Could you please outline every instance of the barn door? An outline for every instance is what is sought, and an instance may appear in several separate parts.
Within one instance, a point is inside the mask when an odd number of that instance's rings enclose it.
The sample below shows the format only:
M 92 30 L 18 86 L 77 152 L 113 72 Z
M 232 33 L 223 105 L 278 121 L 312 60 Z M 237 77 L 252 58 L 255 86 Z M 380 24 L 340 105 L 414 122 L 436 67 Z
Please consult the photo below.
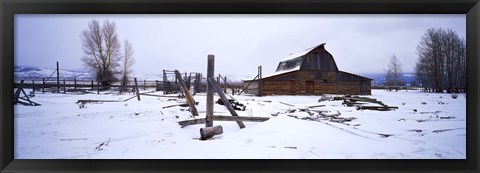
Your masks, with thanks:
M 313 94 L 314 92 L 314 82 L 312 81 L 306 81 L 306 93 L 309 94 Z
M 296 94 L 297 92 L 296 81 L 294 80 L 290 80 L 290 93 L 292 94 Z
M 360 85 L 360 94 L 367 94 L 368 93 L 367 88 L 367 83 L 365 82 L 361 82 Z

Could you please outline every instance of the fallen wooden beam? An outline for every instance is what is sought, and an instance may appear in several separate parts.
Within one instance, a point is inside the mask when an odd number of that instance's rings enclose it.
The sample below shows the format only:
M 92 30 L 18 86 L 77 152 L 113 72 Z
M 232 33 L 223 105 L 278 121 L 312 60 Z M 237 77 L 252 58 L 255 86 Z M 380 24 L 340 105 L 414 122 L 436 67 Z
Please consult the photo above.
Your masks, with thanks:
M 205 118 L 201 118 L 199 119 L 195 119 L 180 121 L 178 123 L 181 127 L 182 128 L 190 125 L 201 124 L 205 124 L 206 120 Z
M 237 121 L 256 122 L 261 122 L 269 120 L 269 118 L 267 117 L 247 117 L 237 116 L 219 115 L 215 115 L 208 119 L 210 119 L 217 121 Z M 199 119 L 193 119 L 181 121 L 178 122 L 179 125 L 181 125 L 181 128 L 191 125 L 199 124 L 203 124 L 205 123 L 207 119 L 205 118 L 201 118 Z
M 286 103 L 280 101 L 279 103 L 289 106 L 294 107 L 294 105 Z
M 100 102 L 126 102 L 123 100 L 79 100 L 75 103 L 85 103 Z M 134 97 L 136 97 L 135 95 Z
M 315 108 L 320 107 L 324 107 L 326 105 L 315 105 L 313 106 L 308 106 L 308 108 Z
M 172 96 L 164 95 L 159 95 L 144 93 L 139 94 L 142 95 L 147 96 L 160 97 L 175 98 L 179 98 L 179 96 L 175 96 L 171 95 Z
M 208 120 L 217 121 L 244 121 L 259 122 L 263 122 L 269 120 L 269 118 L 267 117 L 253 117 L 235 116 L 227 116 L 219 115 L 215 115 L 210 117 L 206 119 Z
M 162 107 L 162 109 L 173 107 L 177 106 L 186 107 L 191 106 L 187 103 L 181 103 L 183 104 L 178 104 L 166 106 Z M 197 106 L 199 102 L 195 102 L 195 103 Z
M 366 109 L 371 110 L 388 111 L 394 109 L 398 109 L 398 107 L 392 106 L 357 106 L 356 109 L 358 110 L 362 110 Z

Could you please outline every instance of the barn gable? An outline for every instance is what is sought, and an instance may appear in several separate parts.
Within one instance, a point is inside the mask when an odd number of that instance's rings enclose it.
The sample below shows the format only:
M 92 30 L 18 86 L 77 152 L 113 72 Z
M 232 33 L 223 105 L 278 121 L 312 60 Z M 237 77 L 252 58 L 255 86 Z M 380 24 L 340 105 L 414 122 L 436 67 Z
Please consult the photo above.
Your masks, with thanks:
M 333 57 L 329 52 L 325 50 L 324 43 L 321 44 L 296 53 L 292 53 L 281 61 L 279 63 L 275 72 L 276 74 L 280 74 L 283 72 L 288 72 L 296 70 L 323 70 L 338 71 L 337 66 Z

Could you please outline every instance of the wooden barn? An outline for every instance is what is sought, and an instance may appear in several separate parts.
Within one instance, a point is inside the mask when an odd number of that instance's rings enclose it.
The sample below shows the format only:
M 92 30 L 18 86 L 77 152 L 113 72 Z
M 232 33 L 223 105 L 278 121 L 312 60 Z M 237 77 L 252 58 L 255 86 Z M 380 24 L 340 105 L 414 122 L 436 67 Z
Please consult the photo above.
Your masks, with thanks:
M 262 95 L 311 95 L 332 94 L 371 95 L 371 83 L 372 79 L 353 74 L 339 70 L 332 55 L 325 49 L 325 43 L 321 44 L 300 52 L 291 54 L 279 62 L 278 66 L 275 73 L 267 76 L 262 76 L 260 81 L 258 80 L 245 80 L 243 83 L 244 87 L 249 87 L 245 91 L 246 93 Z M 259 93 L 259 87 L 261 91 Z

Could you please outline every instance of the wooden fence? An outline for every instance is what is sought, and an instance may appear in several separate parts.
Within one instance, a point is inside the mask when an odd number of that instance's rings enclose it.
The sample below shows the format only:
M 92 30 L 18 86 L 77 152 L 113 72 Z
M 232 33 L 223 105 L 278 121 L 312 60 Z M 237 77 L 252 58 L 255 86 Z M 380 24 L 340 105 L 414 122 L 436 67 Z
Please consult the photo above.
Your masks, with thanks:
M 35 91 L 48 92 L 66 92 L 86 90 L 97 91 L 102 90 L 103 87 L 100 83 L 93 80 L 69 78 L 59 79 L 57 84 L 57 80 L 45 80 L 48 78 L 14 78 L 14 88 L 18 88 L 18 86 L 21 80 L 24 80 L 23 88 L 35 89 Z M 148 90 L 163 91 L 166 89 L 180 91 L 180 84 L 173 82 L 164 82 L 160 80 L 137 80 L 139 90 Z M 238 93 L 242 87 L 241 84 L 234 84 L 222 83 L 222 87 L 226 92 L 228 88 L 228 90 L 233 93 Z M 205 92 L 206 82 L 202 82 L 199 87 L 192 84 L 187 84 L 189 87 L 189 89 L 200 88 L 204 88 L 198 91 Z M 125 90 L 134 91 L 135 85 L 134 80 L 130 80 L 127 85 L 123 86 Z M 109 86 L 111 90 L 118 90 L 122 87 L 121 83 L 117 82 Z

